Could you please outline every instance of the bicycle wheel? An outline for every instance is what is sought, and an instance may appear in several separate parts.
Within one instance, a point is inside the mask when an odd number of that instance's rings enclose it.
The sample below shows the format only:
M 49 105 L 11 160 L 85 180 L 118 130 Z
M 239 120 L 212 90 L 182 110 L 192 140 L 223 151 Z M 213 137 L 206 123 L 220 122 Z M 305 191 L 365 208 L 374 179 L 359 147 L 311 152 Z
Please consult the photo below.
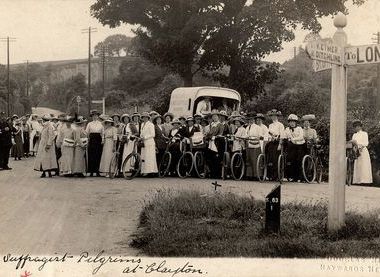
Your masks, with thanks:
M 159 168 L 159 177 L 163 178 L 164 177 L 168 174 L 171 163 L 172 157 L 170 152 L 165 152 L 160 163 Z
M 185 178 L 189 176 L 190 175 L 193 168 L 193 154 L 190 152 L 185 152 L 181 157 L 178 162 L 177 167 L 177 173 L 180 178 Z
M 234 179 L 235 180 L 240 180 L 243 178 L 245 171 L 245 165 L 242 154 L 240 153 L 236 153 L 232 156 L 231 161 L 231 170 L 232 176 Z
M 302 168 L 303 176 L 305 180 L 307 183 L 311 183 L 315 181 L 316 177 L 316 167 L 312 157 L 310 155 L 306 155 L 303 157 L 302 164 Z
M 139 154 L 137 153 L 132 153 L 127 157 L 123 163 L 122 167 L 123 169 L 123 174 L 125 178 L 129 180 L 134 178 L 135 177 L 140 173 L 141 169 L 141 158 Z
M 280 154 L 278 158 L 277 170 L 278 172 L 277 171 L 278 177 L 278 179 L 280 182 L 284 179 L 285 175 L 285 158 L 283 154 Z
M 115 152 L 111 160 L 111 162 L 109 168 L 109 178 L 113 179 L 118 175 L 119 171 L 118 167 L 119 153 Z
M 225 152 L 223 156 L 222 167 L 222 178 L 224 181 L 227 177 L 227 174 L 230 163 L 230 154 L 227 152 Z
M 346 158 L 347 169 L 346 178 L 346 184 L 349 186 L 351 186 L 353 181 L 353 162 L 350 158 Z
M 317 183 L 321 183 L 323 178 L 323 165 L 321 160 L 319 159 L 321 158 L 316 158 L 315 162 L 316 170 L 316 179 Z
M 260 154 L 258 157 L 256 167 L 257 165 L 257 172 L 259 181 L 262 182 L 266 180 L 267 176 L 267 172 L 266 159 L 264 154 Z
M 204 157 L 203 152 L 199 151 L 197 151 L 194 156 L 194 163 L 193 161 L 195 171 L 198 177 L 203 179 L 204 178 L 206 177 L 206 166 Z

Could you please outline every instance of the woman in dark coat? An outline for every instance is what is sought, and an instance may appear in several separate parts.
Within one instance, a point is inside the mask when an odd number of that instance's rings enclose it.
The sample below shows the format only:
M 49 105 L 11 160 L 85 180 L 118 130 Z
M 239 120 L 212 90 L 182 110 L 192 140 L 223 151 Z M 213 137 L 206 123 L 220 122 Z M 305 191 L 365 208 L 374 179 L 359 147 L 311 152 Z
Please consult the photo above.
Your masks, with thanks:
M 156 153 L 157 165 L 160 165 L 164 152 L 165 153 L 167 142 L 167 137 L 165 137 L 164 133 L 164 129 L 162 125 L 163 120 L 161 116 L 160 115 L 156 115 L 152 117 L 152 121 L 155 126 L 155 135 Z
M 224 158 L 219 156 L 219 151 L 217 139 L 217 136 L 222 136 L 224 131 L 224 125 L 220 124 L 219 117 L 220 113 L 217 111 L 213 111 L 211 114 L 212 121 L 210 124 L 210 129 L 205 138 L 208 142 L 208 148 L 206 152 L 206 160 L 207 164 L 210 169 L 210 178 L 221 178 L 221 172 L 220 161 Z
M 95 173 L 97 177 L 100 177 L 99 169 L 102 153 L 103 147 L 102 143 L 102 139 L 104 131 L 104 128 L 102 124 L 99 120 L 100 113 L 97 111 L 91 111 L 92 121 L 88 124 L 86 128 L 86 132 L 89 138 L 88 149 L 88 165 L 87 169 L 90 174 L 91 178 Z

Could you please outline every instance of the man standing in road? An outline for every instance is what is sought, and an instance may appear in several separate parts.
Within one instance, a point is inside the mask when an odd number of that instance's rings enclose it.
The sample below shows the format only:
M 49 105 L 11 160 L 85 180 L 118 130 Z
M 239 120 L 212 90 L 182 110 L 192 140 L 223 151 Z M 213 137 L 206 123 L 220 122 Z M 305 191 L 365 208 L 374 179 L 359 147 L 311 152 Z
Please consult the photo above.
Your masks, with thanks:
M 12 126 L 7 122 L 4 112 L 0 112 L 0 167 L 4 170 L 11 170 L 11 169 L 8 165 L 9 160 L 10 150 L 12 146 L 12 129 L 11 131 Z

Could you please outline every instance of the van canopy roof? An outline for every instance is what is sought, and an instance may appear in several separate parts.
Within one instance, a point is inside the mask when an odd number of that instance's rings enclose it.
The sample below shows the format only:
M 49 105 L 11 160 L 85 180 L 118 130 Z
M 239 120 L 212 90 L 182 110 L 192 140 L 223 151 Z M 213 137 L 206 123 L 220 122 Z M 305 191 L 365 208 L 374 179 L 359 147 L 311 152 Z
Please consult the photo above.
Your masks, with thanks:
M 240 102 L 241 98 L 240 94 L 236 91 L 231 89 L 218 87 L 182 87 L 176 89 L 172 92 L 172 96 L 178 95 L 179 96 L 180 95 L 186 98 L 196 99 L 200 97 L 210 96 L 211 97 L 221 97 L 235 100 Z

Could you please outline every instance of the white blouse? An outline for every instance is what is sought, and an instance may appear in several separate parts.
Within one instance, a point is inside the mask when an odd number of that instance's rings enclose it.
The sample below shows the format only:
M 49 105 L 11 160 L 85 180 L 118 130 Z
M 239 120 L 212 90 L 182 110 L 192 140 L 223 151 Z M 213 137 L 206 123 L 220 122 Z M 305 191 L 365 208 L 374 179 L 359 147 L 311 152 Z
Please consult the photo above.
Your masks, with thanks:
M 293 129 L 293 130 L 289 127 L 286 128 L 284 134 L 283 138 L 288 139 L 293 143 L 299 145 L 304 144 L 305 142 L 303 131 L 304 130 L 300 127 L 298 126 Z
M 93 133 L 97 133 L 102 134 L 104 132 L 104 128 L 101 122 L 97 120 L 95 121 L 89 122 L 86 128 L 86 131 L 88 134 Z
M 269 135 L 276 139 L 282 136 L 284 132 L 285 128 L 283 124 L 282 123 L 277 121 L 278 122 L 274 122 L 269 125 Z

